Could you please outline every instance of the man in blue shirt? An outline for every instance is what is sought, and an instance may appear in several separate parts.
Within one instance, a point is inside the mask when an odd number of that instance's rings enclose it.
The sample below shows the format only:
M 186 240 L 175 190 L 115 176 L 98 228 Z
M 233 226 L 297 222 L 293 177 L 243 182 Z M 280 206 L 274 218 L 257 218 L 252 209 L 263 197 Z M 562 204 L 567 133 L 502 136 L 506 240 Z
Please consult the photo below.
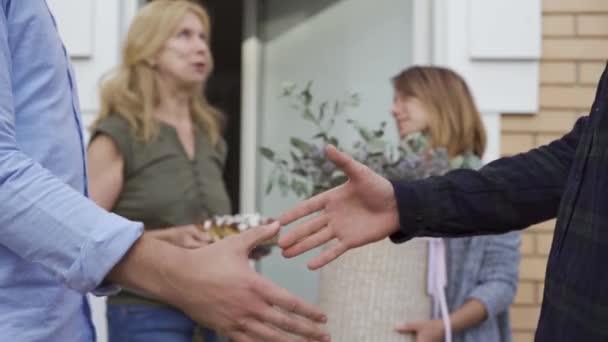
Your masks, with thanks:
M 72 70 L 45 0 L 0 0 L 0 301 L 0 334 L 5 341 L 94 341 L 94 332 L 85 293 L 115 291 L 114 286 L 100 284 L 118 284 L 158 297 L 180 308 L 200 322 L 224 332 L 236 341 L 269 340 L 295 340 L 285 332 L 326 341 L 328 336 L 315 324 L 326 319 L 319 311 L 254 273 L 248 266 L 248 253 L 255 244 L 277 233 L 278 225 L 269 226 L 196 250 L 184 250 L 142 234 L 142 225 L 106 212 L 86 199 L 87 183 L 80 112 Z M 203 267 L 199 260 L 217 260 Z M 285 312 L 290 311 L 307 319 L 298 319 Z

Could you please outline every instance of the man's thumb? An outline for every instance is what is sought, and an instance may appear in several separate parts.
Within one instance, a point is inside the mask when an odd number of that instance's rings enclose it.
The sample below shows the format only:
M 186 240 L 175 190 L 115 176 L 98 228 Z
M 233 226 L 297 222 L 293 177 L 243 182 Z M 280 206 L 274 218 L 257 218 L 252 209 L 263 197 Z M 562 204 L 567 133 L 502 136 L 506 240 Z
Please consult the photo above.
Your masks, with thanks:
M 260 244 L 266 241 L 271 239 L 278 234 L 280 227 L 279 221 L 275 221 L 269 224 L 250 229 L 242 234 L 245 242 L 249 251 L 250 251 Z
M 326 149 L 327 157 L 333 163 L 344 172 L 349 179 L 356 179 L 360 174 L 360 166 L 363 166 L 345 153 L 339 151 L 336 147 L 332 145 L 328 145 Z

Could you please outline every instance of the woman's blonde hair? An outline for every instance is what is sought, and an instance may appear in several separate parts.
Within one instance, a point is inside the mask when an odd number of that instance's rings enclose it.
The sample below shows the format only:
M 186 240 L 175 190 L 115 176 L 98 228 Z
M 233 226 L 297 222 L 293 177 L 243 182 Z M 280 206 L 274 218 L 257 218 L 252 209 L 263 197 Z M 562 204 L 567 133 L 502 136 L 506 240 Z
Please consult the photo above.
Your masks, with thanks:
M 142 141 L 146 142 L 155 137 L 159 130 L 158 123 L 154 118 L 154 110 L 160 103 L 159 76 L 150 62 L 159 52 L 170 37 L 174 34 L 179 24 L 187 13 L 193 13 L 199 18 L 209 37 L 210 33 L 210 20 L 207 11 L 197 4 L 186 0 L 155 0 L 144 6 L 135 17 L 130 27 L 122 52 L 122 60 L 119 66 L 102 81 L 100 89 L 101 105 L 100 111 L 94 123 L 93 127 L 111 115 L 118 115 L 127 121 L 137 138 Z M 219 141 L 223 123 L 223 118 L 220 112 L 209 104 L 204 94 L 204 84 L 200 84 L 194 91 L 190 105 L 190 109 L 193 121 L 206 132 L 211 142 L 215 144 Z M 210 51 L 209 57 L 210 71 L 214 67 Z
M 462 77 L 455 72 L 446 68 L 430 66 L 414 66 L 403 71 L 391 80 L 397 95 L 406 98 L 414 98 L 420 101 L 427 113 L 429 122 L 428 133 L 432 147 L 445 147 L 451 157 L 465 153 L 473 153 L 481 158 L 486 147 L 486 135 L 482 120 L 469 89 Z

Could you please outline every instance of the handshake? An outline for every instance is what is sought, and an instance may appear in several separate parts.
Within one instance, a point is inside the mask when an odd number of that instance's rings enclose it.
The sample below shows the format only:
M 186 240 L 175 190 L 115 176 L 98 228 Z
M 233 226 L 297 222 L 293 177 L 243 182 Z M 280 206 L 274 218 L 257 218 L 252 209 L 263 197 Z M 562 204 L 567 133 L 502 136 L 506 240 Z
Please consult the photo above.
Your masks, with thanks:
M 294 257 L 334 239 L 336 243 L 308 263 L 309 269 L 318 269 L 350 249 L 383 239 L 396 231 L 399 225 L 397 208 L 392 185 L 384 178 L 330 146 L 327 157 L 345 172 L 349 179 L 345 184 L 304 201 L 279 216 L 277 221 L 222 238 L 201 248 L 182 248 L 145 234 L 139 240 L 108 276 L 109 280 L 126 287 L 145 292 L 178 307 L 195 320 L 220 332 L 236 342 L 269 341 L 330 341 L 330 335 L 320 327 L 328 320 L 323 312 L 261 276 L 250 268 L 248 259 L 253 250 L 278 236 L 280 226 L 317 212 L 321 213 L 283 234 L 278 243 L 285 257 Z M 216 228 L 226 225 L 215 224 Z M 211 231 L 212 223 L 207 230 Z

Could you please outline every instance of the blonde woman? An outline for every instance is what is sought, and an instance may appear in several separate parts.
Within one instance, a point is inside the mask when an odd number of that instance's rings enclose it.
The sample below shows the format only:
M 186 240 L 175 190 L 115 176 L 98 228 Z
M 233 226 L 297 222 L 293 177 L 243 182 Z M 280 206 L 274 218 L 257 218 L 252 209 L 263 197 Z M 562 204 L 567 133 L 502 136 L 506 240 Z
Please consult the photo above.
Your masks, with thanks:
M 101 89 L 101 110 L 92 128 L 92 137 L 88 150 L 90 177 L 90 195 L 97 204 L 126 218 L 143 222 L 149 234 L 185 248 L 197 248 L 207 244 L 207 237 L 195 227 L 207 217 L 232 212 L 222 176 L 226 154 L 226 145 L 221 135 L 222 118 L 219 112 L 208 104 L 204 96 L 204 85 L 214 65 L 209 45 L 210 23 L 207 11 L 192 2 L 179 0 L 157 0 L 145 6 L 138 14 L 130 27 L 119 67 L 103 81 Z M 178 310 L 153 299 L 126 290 L 109 298 L 107 314 L 110 341 L 192 341 L 196 328 L 195 322 Z M 215 341 L 215 333 L 203 328 L 205 342 Z M 203 264 L 218 261 L 210 260 L 199 260 Z
M 486 341 L 505 342 L 511 340 L 511 336 L 508 311 L 515 295 L 518 277 L 520 236 L 518 231 L 502 235 L 443 239 L 442 243 L 445 248 L 445 261 L 447 268 L 447 286 L 445 290 L 451 326 L 447 328 L 453 331 L 453 341 L 466 342 L 482 342 Z M 448 68 L 430 67 L 413 67 L 405 70 L 393 78 L 394 100 L 391 110 L 401 138 L 414 133 L 423 133 L 432 147 L 446 147 L 454 168 L 477 168 L 481 166 L 481 158 L 485 149 L 486 138 L 482 121 L 465 81 L 457 74 Z M 415 333 L 417 342 L 443 342 L 446 335 L 444 324 L 437 313 L 432 319 L 402 324 L 397 327 L 398 332 L 406 334 Z M 440 272 L 441 267 L 434 270 Z

